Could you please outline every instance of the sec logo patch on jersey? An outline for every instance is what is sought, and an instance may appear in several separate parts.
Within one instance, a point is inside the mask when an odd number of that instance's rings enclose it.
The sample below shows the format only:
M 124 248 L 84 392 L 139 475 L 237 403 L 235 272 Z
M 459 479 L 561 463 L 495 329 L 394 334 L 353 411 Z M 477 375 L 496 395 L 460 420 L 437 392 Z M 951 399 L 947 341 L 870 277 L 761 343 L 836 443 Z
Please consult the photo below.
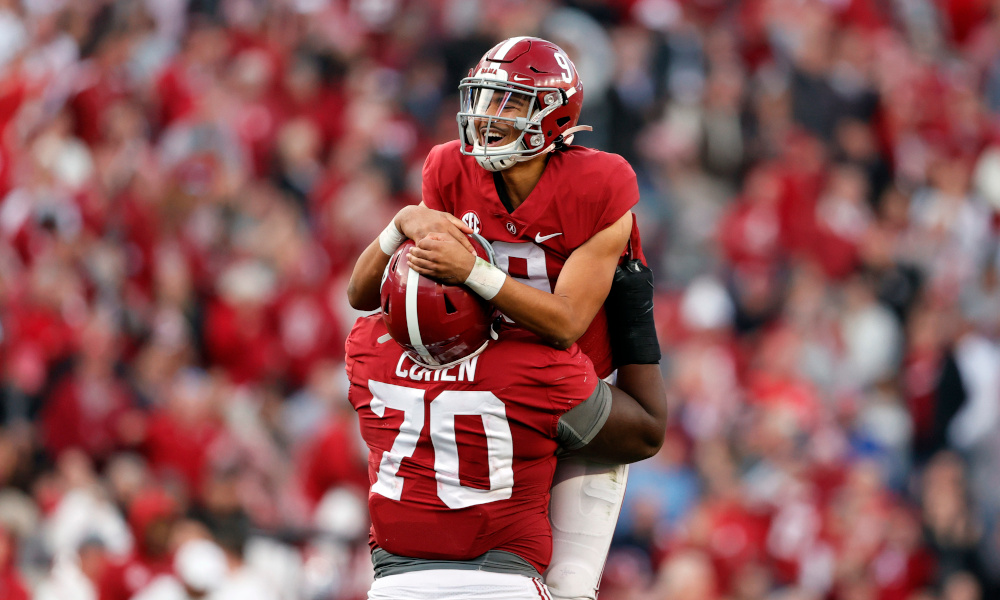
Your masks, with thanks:
M 464 223 L 477 234 L 481 232 L 481 223 L 480 219 L 477 214 L 473 211 L 468 211 L 460 218 Z

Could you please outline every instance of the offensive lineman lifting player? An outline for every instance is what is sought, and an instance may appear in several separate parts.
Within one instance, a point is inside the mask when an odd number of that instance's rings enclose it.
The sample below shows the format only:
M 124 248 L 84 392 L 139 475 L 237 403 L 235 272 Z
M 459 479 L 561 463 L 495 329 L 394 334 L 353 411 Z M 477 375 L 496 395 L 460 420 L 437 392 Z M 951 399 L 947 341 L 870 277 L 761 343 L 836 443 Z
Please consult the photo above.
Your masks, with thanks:
M 379 281 L 390 256 L 406 237 L 417 241 L 407 260 L 414 271 L 444 281 L 464 283 L 503 312 L 508 318 L 560 349 L 577 341 L 603 378 L 613 371 L 609 328 L 628 315 L 602 309 L 623 250 L 642 257 L 631 208 L 639 198 L 634 172 L 621 157 L 570 144 L 575 133 L 586 127 L 577 126 L 584 91 L 574 65 L 559 47 L 542 39 L 521 37 L 506 40 L 489 51 L 460 86 L 463 109 L 458 113 L 460 140 L 432 148 L 424 167 L 422 205 L 404 208 L 358 259 L 349 287 L 349 299 L 356 308 L 370 310 L 379 307 Z M 609 470 L 562 463 L 553 492 L 554 558 L 545 580 L 559 597 L 594 597 L 624 488 L 626 467 Z M 659 389 L 660 405 L 645 408 L 663 416 L 658 347 L 650 318 L 646 327 L 633 327 L 634 343 L 614 352 L 614 364 L 648 365 L 619 375 L 618 384 L 629 389 Z M 587 517 L 588 532 L 581 533 L 582 512 L 594 512 L 587 487 L 615 487 L 619 500 L 604 511 L 609 517 L 603 524 Z M 498 259 L 496 267 L 474 256 L 465 233 L 478 232 L 492 243 Z M 621 267 L 651 280 L 647 268 L 634 259 Z
M 547 502 L 559 447 L 599 459 L 620 462 L 640 461 L 656 452 L 663 440 L 662 424 L 636 400 L 598 378 L 591 362 L 574 343 L 568 351 L 551 348 L 525 329 L 508 327 L 492 337 L 493 307 L 465 287 L 440 283 L 414 273 L 405 263 L 410 241 L 395 252 L 382 285 L 382 312 L 358 320 L 347 342 L 347 370 L 351 385 L 348 397 L 359 416 L 362 436 L 369 448 L 371 548 L 377 578 L 368 595 L 369 600 L 454 600 L 472 598 L 503 600 L 548 600 L 548 589 L 540 577 L 550 562 L 552 543 Z M 640 294 L 621 298 L 627 308 L 650 301 L 652 290 L 648 287 Z M 473 236 L 481 257 L 493 264 L 492 249 L 480 236 Z M 628 328 L 614 332 L 628 345 Z M 616 286 L 611 294 L 618 297 L 629 286 Z M 644 367 L 625 364 L 623 373 Z

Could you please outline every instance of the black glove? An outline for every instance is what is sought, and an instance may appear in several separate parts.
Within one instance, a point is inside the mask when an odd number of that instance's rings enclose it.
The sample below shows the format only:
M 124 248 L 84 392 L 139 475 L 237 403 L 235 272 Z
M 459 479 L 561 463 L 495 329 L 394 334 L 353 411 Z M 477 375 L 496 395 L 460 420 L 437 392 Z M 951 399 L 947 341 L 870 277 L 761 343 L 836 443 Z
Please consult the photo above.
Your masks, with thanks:
M 628 364 L 654 364 L 659 362 L 661 355 L 653 317 L 653 300 L 654 292 L 652 271 L 637 259 L 632 259 L 617 267 L 605 306 L 608 320 L 613 361 L 616 366 Z

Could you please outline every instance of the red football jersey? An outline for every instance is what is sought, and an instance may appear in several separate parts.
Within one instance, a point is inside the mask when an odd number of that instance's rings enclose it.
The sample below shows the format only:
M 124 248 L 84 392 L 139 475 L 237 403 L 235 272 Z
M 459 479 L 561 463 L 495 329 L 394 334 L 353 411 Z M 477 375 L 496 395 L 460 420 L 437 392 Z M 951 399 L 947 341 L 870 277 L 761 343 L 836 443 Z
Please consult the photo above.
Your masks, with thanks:
M 490 241 L 497 255 L 498 266 L 510 276 L 537 289 L 551 293 L 566 260 L 572 252 L 600 231 L 614 223 L 637 203 L 639 196 L 635 173 L 626 160 L 617 155 L 572 145 L 550 154 L 541 178 L 526 200 L 509 214 L 497 194 L 492 173 L 480 167 L 474 157 L 461 155 L 458 140 L 434 147 L 429 153 L 423 168 L 423 202 L 427 207 L 453 214 Z M 613 370 L 605 314 L 602 307 L 578 343 L 603 378 Z M 642 258 L 637 229 L 633 224 L 632 255 Z
M 447 369 L 429 370 L 415 364 L 388 335 L 380 314 L 358 319 L 346 343 L 346 367 L 350 382 L 349 399 L 359 416 L 361 433 L 369 449 L 371 544 L 399 556 L 443 560 L 468 560 L 495 549 L 517 554 L 543 573 L 550 561 L 552 544 L 548 510 L 557 444 L 555 440 L 560 416 L 590 396 L 599 381 L 590 361 L 576 346 L 565 352 L 544 345 L 536 336 L 512 327 L 479 355 Z

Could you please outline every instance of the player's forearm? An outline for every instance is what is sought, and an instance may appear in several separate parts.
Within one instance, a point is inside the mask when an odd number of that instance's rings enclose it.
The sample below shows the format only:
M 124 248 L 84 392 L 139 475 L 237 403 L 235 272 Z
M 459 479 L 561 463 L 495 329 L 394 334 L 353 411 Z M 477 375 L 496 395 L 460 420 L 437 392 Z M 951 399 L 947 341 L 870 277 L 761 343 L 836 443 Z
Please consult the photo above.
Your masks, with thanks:
M 407 238 L 416 239 L 422 236 L 425 228 L 441 227 L 442 220 L 447 226 L 449 217 L 421 206 L 407 206 L 400 209 L 386 228 L 363 252 L 357 261 L 348 286 L 348 298 L 352 307 L 359 310 L 373 310 L 379 308 L 381 278 L 392 254 Z M 422 222 L 421 213 L 425 217 Z
M 590 314 L 584 314 L 586 310 L 576 306 L 569 298 L 539 290 L 514 279 L 508 276 L 499 292 L 491 301 L 502 312 L 518 324 L 539 336 L 551 346 L 562 349 L 568 348 L 583 335 L 596 313 L 596 309 Z
M 381 277 L 390 259 L 390 255 L 385 254 L 380 247 L 378 238 L 363 251 L 356 263 L 349 282 L 347 292 L 350 305 L 357 310 L 374 310 L 378 308 L 380 303 L 380 287 Z

